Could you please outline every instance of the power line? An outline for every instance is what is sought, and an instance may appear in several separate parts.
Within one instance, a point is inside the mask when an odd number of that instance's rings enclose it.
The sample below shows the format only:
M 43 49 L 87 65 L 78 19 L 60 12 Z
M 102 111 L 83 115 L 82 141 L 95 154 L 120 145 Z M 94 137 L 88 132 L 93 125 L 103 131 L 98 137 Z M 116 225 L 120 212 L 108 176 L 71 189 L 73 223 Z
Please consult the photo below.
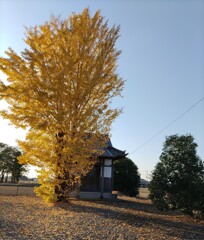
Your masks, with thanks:
M 151 137 L 137 148 L 132 152 L 128 155 L 130 155 L 136 152 L 137 151 L 152 140 L 161 133 L 168 128 L 178 120 L 182 117 L 188 112 L 192 109 L 202 101 L 204 100 L 204 97 L 203 97 L 195 103 L 185 111 L 181 114 L 174 120 L 167 125 L 158 132 Z

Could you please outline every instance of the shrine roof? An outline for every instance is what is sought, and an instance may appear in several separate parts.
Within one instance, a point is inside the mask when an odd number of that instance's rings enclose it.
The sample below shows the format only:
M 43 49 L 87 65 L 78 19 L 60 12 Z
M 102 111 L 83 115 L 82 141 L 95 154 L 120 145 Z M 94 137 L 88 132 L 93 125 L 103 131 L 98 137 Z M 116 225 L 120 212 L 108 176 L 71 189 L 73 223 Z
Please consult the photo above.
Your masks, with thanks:
M 112 144 L 110 140 L 110 138 L 107 145 L 108 146 L 104 149 L 104 153 L 100 156 L 98 157 L 101 159 L 110 159 L 115 160 L 123 158 L 129 154 L 124 151 L 118 149 L 112 146 Z

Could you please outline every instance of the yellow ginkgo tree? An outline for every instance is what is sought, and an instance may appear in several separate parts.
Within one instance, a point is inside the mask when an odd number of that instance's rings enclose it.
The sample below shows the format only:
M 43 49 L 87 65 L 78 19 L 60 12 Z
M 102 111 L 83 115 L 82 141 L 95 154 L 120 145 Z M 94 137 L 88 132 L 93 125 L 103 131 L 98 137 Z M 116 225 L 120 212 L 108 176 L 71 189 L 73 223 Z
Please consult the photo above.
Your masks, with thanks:
M 97 156 L 101 154 L 107 140 L 105 136 L 109 134 L 111 123 L 120 113 L 121 109 L 111 109 L 110 104 L 113 97 L 120 96 L 125 82 L 117 74 L 117 61 L 121 51 L 116 50 L 115 43 L 119 36 L 119 26 L 110 27 L 98 11 L 92 16 L 87 8 L 81 14 L 73 14 L 65 20 L 52 16 L 49 21 L 44 24 L 26 29 L 25 42 L 28 46 L 19 55 L 11 47 L 6 51 L 7 57 L 0 57 L 0 68 L 8 77 L 6 85 L 0 80 L 0 99 L 6 100 L 9 105 L 8 110 L 1 111 L 1 115 L 17 127 L 28 129 L 28 133 L 25 141 L 18 141 L 24 153 L 19 159 L 21 163 L 28 163 L 40 167 L 40 174 L 39 178 L 41 185 L 35 192 L 48 201 L 63 201 L 68 199 L 69 195 L 80 183 L 81 177 L 87 174 L 94 165 Z

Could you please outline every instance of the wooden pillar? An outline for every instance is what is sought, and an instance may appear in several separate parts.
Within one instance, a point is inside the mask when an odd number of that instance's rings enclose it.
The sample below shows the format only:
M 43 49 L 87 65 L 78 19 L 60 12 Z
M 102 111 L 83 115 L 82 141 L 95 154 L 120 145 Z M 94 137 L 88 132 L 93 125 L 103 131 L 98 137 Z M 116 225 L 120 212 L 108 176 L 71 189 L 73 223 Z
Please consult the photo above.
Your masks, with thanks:
M 100 191 L 101 189 L 100 194 L 100 199 L 103 199 L 104 185 L 104 164 L 105 160 L 102 159 L 101 170 L 101 186 L 100 186 L 101 188 Z
M 112 161 L 111 166 L 111 187 L 112 189 L 111 194 L 113 191 L 113 171 L 114 165 L 113 164 L 113 160 L 110 161 Z

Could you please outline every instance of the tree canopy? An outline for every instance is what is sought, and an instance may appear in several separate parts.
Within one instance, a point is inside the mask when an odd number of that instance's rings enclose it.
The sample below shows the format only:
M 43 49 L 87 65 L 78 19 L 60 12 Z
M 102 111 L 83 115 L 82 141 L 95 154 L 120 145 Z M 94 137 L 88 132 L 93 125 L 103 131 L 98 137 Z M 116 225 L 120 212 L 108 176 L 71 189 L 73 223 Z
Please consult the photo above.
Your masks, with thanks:
M 113 162 L 113 189 L 119 191 L 128 196 L 133 197 L 137 195 L 140 181 L 140 176 L 138 171 L 138 167 L 135 165 L 133 161 L 128 158 L 122 158 L 124 159 L 117 160 Z
M 1 115 L 11 121 L 15 126 L 29 129 L 25 142 L 19 141 L 19 145 L 25 153 L 19 158 L 22 163 L 28 163 L 41 168 L 39 179 L 42 185 L 37 189 L 37 193 L 48 201 L 59 201 L 67 199 L 71 191 L 79 185 L 81 176 L 88 173 L 95 162 L 96 157 L 101 154 L 101 150 L 107 141 L 106 137 L 109 133 L 112 121 L 120 114 L 121 109 L 109 107 L 113 97 L 120 96 L 125 82 L 117 74 L 117 62 L 120 52 L 116 49 L 115 44 L 119 36 L 119 25 L 110 28 L 98 10 L 92 18 L 87 8 L 80 14 L 73 14 L 65 20 L 52 16 L 49 21 L 42 25 L 26 28 L 25 42 L 28 46 L 19 55 L 10 47 L 6 52 L 7 58 L 0 57 L 0 68 L 8 77 L 8 84 L 0 83 L 0 99 L 6 100 L 9 104 L 9 111 L 1 111 Z
M 17 148 L 6 145 L 8 144 L 0 143 L 0 182 L 6 182 L 8 181 L 8 177 L 10 174 L 11 178 L 11 182 L 16 183 L 20 180 L 19 179 L 26 170 L 26 169 L 25 165 L 19 163 L 17 158 L 21 155 L 21 153 Z
M 180 209 L 185 212 L 191 214 L 192 214 L 194 210 L 204 211 L 204 165 L 201 159 L 197 156 L 196 149 L 197 145 L 194 141 L 194 138 L 190 135 L 173 135 L 168 137 L 167 137 L 163 147 L 163 151 L 160 157 L 160 162 L 156 166 L 153 172 L 152 177 L 149 188 L 150 190 L 150 197 L 156 206 L 161 209 Z

